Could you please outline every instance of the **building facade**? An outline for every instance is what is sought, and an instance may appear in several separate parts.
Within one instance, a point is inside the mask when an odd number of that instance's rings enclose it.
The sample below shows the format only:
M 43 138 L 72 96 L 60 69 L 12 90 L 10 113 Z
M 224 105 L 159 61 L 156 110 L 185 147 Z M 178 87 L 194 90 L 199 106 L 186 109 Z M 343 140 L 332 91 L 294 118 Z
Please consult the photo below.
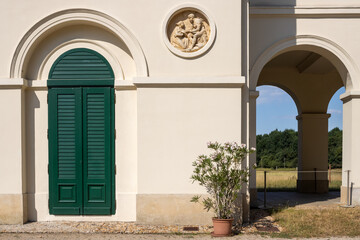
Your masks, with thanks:
M 204 224 L 210 221 L 212 215 L 189 201 L 194 194 L 205 194 L 204 188 L 191 183 L 192 163 L 198 155 L 205 153 L 207 141 L 234 141 L 256 147 L 256 86 L 273 85 L 281 88 L 291 95 L 298 107 L 299 139 L 299 170 L 327 170 L 327 139 L 328 119 L 327 106 L 333 94 L 344 85 L 347 92 L 341 96 L 344 104 L 343 170 L 351 170 L 350 180 L 353 184 L 353 203 L 360 204 L 360 164 L 357 159 L 360 155 L 357 145 L 360 141 L 360 91 L 359 80 L 360 50 L 356 30 L 360 23 L 360 6 L 357 0 L 336 1 L 306 0 L 226 0 L 167 1 L 81 0 L 60 2 L 52 1 L 1 1 L 0 29 L 2 33 L 0 67 L 0 108 L 2 112 L 0 146 L 0 223 L 14 224 L 29 221 L 132 221 L 156 224 Z M 303 192 L 327 192 L 327 175 L 317 178 L 299 173 L 298 189 Z M 252 169 L 249 184 L 242 189 L 243 220 L 248 218 L 250 203 L 256 200 L 255 173 Z M 251 167 L 255 162 L 255 156 L 250 156 L 243 167 Z M 342 201 L 347 199 L 345 187 L 347 179 L 343 176 Z

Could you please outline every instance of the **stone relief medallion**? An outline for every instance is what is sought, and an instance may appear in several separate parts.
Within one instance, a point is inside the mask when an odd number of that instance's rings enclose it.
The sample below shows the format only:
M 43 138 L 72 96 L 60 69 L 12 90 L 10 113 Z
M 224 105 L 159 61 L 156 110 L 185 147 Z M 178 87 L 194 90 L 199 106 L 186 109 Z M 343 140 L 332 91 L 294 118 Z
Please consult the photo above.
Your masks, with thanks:
M 205 17 L 201 14 L 197 12 L 193 11 L 185 11 L 180 13 L 172 19 L 172 21 L 168 27 L 170 43 L 175 47 L 181 51 L 186 52 L 192 52 L 197 51 L 203 47 L 208 42 L 211 31 L 208 23 Z
M 202 54 L 207 51 L 211 44 L 214 39 L 215 33 L 216 31 L 214 23 L 210 21 L 208 16 L 203 11 L 198 8 L 187 6 L 189 7 L 178 7 L 177 9 L 173 10 L 165 25 L 164 33 L 165 37 L 164 41 L 170 51 L 179 56 L 187 58 L 194 57 Z

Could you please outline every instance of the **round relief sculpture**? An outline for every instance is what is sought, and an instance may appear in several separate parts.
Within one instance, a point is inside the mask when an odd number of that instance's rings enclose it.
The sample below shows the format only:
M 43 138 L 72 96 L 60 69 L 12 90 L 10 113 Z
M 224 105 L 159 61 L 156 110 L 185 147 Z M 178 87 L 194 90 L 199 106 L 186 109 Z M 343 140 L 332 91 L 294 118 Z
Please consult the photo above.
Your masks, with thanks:
M 186 6 L 188 7 L 179 7 L 173 11 L 167 19 L 164 29 L 165 43 L 171 52 L 179 56 L 187 58 L 198 56 L 202 54 L 208 50 L 214 40 L 216 31 L 214 22 L 209 21 L 208 15 L 198 8 Z

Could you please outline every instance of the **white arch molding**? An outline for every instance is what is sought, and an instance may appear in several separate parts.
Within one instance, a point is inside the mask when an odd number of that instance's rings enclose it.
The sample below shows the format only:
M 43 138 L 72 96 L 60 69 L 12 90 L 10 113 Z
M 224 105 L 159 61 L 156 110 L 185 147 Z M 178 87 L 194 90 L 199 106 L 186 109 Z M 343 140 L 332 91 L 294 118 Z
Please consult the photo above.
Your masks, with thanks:
M 306 50 L 315 52 L 327 58 L 336 68 L 341 76 L 347 91 L 351 90 L 353 88 L 357 89 L 359 86 L 359 69 L 352 58 L 341 46 L 330 40 L 319 36 L 311 35 L 299 35 L 290 37 L 277 42 L 263 52 L 257 59 L 250 71 L 250 90 L 255 90 L 256 88 L 259 76 L 263 68 L 270 60 L 283 53 L 295 50 Z
M 103 13 L 97 11 L 86 9 L 70 9 L 55 13 L 41 20 L 30 29 L 21 40 L 15 52 L 11 63 L 10 74 L 10 78 L 22 78 L 22 72 L 26 57 L 34 44 L 48 31 L 58 26 L 77 21 L 87 22 L 100 25 L 114 34 L 124 42 L 130 51 L 135 63 L 137 77 L 144 77 L 148 76 L 148 70 L 145 56 L 139 43 L 134 35 L 122 24 L 115 19 Z M 111 58 L 107 60 L 111 63 Z M 43 63 L 43 67 L 47 63 Z M 40 68 L 43 70 L 46 68 Z

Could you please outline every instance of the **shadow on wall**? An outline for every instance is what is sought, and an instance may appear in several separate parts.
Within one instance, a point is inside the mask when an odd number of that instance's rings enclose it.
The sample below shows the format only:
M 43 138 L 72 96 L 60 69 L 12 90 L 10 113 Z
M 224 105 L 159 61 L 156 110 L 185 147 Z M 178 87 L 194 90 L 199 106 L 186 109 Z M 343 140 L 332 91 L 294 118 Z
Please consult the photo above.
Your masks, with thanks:
M 36 182 L 36 167 L 37 163 L 36 161 L 35 142 L 36 144 L 35 133 L 35 111 L 40 108 L 40 102 L 37 96 L 35 91 L 30 90 L 25 92 L 26 100 L 26 111 L 25 115 L 26 127 L 26 170 L 27 168 L 26 176 L 27 198 L 28 198 L 27 202 L 28 208 L 28 221 L 37 221 L 37 212 L 35 204 Z M 44 181 L 46 179 L 41 179 Z

